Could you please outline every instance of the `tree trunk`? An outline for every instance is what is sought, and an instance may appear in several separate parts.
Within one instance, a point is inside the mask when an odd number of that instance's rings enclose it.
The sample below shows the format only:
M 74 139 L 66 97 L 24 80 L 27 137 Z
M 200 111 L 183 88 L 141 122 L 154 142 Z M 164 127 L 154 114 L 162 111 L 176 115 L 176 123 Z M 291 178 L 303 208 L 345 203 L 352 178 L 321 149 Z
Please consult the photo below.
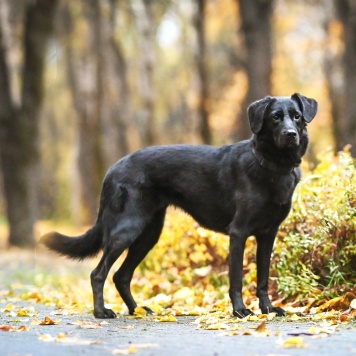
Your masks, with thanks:
M 102 181 L 105 171 L 105 162 L 102 143 L 102 134 L 101 121 L 104 92 L 103 78 L 104 64 L 103 49 L 101 29 L 101 13 L 98 0 L 91 0 L 85 3 L 89 25 L 85 48 L 80 52 L 75 47 L 73 43 L 73 22 L 70 11 L 67 7 L 63 8 L 66 26 L 65 30 L 67 33 L 65 46 L 66 56 L 67 76 L 72 95 L 74 106 L 78 116 L 78 164 L 80 180 L 81 196 L 83 211 L 82 221 L 86 223 L 92 223 L 97 215 L 98 201 L 99 194 Z
M 343 57 L 344 71 L 344 92 L 345 98 L 343 114 L 344 114 L 344 121 L 341 145 L 350 144 L 352 145 L 351 152 L 354 157 L 356 156 L 356 102 L 355 98 L 356 88 L 356 11 L 356 2 L 353 0 L 335 0 L 335 4 L 338 15 L 342 23 L 344 32 L 344 38 L 345 48 Z
M 128 70 L 126 60 L 120 42 L 116 40 L 114 34 L 116 18 L 116 7 L 117 5 L 116 0 L 111 0 L 111 12 L 109 36 L 109 45 L 111 49 L 112 60 L 114 69 L 118 83 L 119 91 L 119 101 L 115 121 L 117 125 L 120 155 L 123 156 L 129 153 L 129 147 L 127 135 L 128 126 L 133 116 L 133 111 L 131 105 L 131 93 L 128 76 Z
M 244 101 L 243 107 L 244 113 L 239 119 L 236 137 L 238 139 L 244 139 L 251 136 L 251 131 L 249 127 L 247 116 L 247 108 L 250 103 L 271 94 L 272 53 L 272 41 L 271 18 L 273 10 L 273 4 L 274 0 L 236 0 L 238 1 L 241 20 L 242 24 L 241 28 L 244 38 L 246 53 L 245 67 L 248 80 L 248 91 Z
M 143 146 L 149 146 L 155 143 L 154 136 L 154 86 L 153 82 L 155 57 L 155 29 L 153 9 L 153 2 L 150 0 L 138 0 L 132 2 L 135 18 L 135 22 L 139 32 L 140 70 L 138 90 L 142 101 L 141 109 L 138 113 L 138 126 Z
M 23 59 L 21 102 L 19 107 L 15 104 L 11 94 L 11 86 L 8 67 L 2 33 L 0 33 L 0 89 L 1 157 L 5 196 L 7 207 L 7 215 L 10 227 L 9 244 L 20 246 L 31 246 L 35 244 L 33 229 L 37 214 L 36 172 L 39 158 L 38 146 L 39 128 L 39 115 L 43 99 L 43 88 L 44 64 L 47 45 L 47 41 L 53 29 L 53 19 L 57 1 L 38 0 L 34 2 L 29 2 L 25 11 L 25 17 L 23 46 L 24 54 Z
M 197 7 L 195 19 L 195 26 L 197 34 L 198 42 L 197 61 L 197 65 L 199 80 L 199 87 L 198 110 L 200 120 L 199 121 L 199 131 L 201 139 L 204 144 L 211 144 L 212 142 L 211 132 L 209 124 L 209 117 L 208 104 L 209 100 L 208 77 L 206 62 L 206 50 L 205 27 L 206 0 L 197 0 Z
M 340 151 L 343 147 L 342 143 L 343 139 L 342 135 L 343 133 L 343 124 L 344 92 L 344 87 L 342 57 L 341 40 L 335 41 L 330 37 L 334 35 L 330 31 L 330 25 L 334 18 L 334 12 L 326 18 L 325 25 L 325 30 L 328 36 L 326 40 L 326 47 L 324 57 L 324 73 L 326 80 L 326 86 L 331 107 L 332 129 L 332 133 L 336 151 Z

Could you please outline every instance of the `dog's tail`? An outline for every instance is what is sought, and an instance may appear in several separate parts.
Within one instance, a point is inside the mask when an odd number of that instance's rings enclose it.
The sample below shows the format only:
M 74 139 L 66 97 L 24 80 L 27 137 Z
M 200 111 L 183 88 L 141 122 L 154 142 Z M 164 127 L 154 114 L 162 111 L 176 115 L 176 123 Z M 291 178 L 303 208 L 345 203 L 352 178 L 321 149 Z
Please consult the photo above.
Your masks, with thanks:
M 62 255 L 64 255 L 70 258 L 82 260 L 88 257 L 93 257 L 99 252 L 102 247 L 103 239 L 103 233 L 101 225 L 98 221 L 95 225 L 84 234 L 80 236 L 75 237 L 71 237 L 61 234 L 57 232 L 51 232 L 46 234 L 41 237 L 40 242 L 47 246 L 50 249 Z

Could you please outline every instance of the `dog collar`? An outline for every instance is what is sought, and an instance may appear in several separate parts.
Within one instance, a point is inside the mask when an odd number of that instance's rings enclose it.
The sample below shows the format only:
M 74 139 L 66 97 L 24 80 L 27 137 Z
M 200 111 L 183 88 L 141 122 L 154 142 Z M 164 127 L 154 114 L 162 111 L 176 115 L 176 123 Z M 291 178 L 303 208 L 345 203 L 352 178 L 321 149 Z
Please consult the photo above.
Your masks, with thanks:
M 256 151 L 254 147 L 252 147 L 252 151 L 259 164 L 264 168 L 265 168 L 275 173 L 280 174 L 288 174 L 293 173 L 296 167 L 289 168 L 283 167 L 281 167 L 270 161 L 264 158 L 262 154 Z

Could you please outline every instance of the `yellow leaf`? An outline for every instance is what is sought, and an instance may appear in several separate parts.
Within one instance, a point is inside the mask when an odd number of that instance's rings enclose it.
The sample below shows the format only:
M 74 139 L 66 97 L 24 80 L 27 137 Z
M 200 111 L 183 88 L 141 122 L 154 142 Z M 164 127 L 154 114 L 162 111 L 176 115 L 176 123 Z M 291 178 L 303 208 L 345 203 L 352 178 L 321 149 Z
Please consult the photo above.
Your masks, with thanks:
M 19 310 L 17 314 L 17 316 L 22 317 L 28 317 L 30 316 L 28 312 L 25 310 Z
M 194 309 L 190 311 L 189 311 L 188 315 L 191 316 L 200 316 L 202 313 L 201 308 L 199 309 L 196 308 Z
M 9 312 L 13 310 L 14 308 L 12 304 L 7 304 L 5 308 L 4 307 L 4 312 Z
M 227 324 L 221 323 L 215 323 L 217 324 L 212 324 L 207 326 L 206 329 L 209 330 L 216 330 L 227 329 L 229 328 Z
M 287 339 L 282 343 L 282 345 L 283 347 L 288 348 L 304 348 L 308 346 L 304 343 L 304 341 L 302 337 L 292 337 Z
M 176 320 L 175 316 L 171 315 L 167 315 L 160 317 L 155 320 L 158 320 L 160 322 L 177 322 L 177 318 Z
M 143 309 L 145 308 L 140 307 L 136 307 L 134 311 L 134 316 L 137 318 L 143 318 L 147 316 L 147 310 Z
M 267 319 L 269 314 L 259 314 L 258 317 L 258 319 Z
M 67 337 L 68 336 L 64 333 L 59 333 L 56 338 L 59 339 L 63 339 Z
M 234 336 L 239 334 L 235 331 L 230 331 L 232 332 L 228 332 L 220 333 L 219 336 Z
M 125 349 L 116 349 L 112 351 L 112 354 L 117 355 L 125 355 L 137 353 L 138 349 L 134 347 L 130 346 L 129 348 Z
M 194 297 L 195 293 L 193 290 L 187 287 L 184 287 L 178 290 L 178 291 L 174 293 L 174 298 L 175 300 L 179 299 L 183 299 L 184 300 L 191 297 Z
M 290 318 L 289 320 L 294 321 L 300 320 L 301 318 L 295 314 L 293 314 Z
M 44 334 L 40 336 L 39 339 L 40 340 L 46 342 L 50 342 L 54 341 L 54 338 L 50 335 L 48 334 Z
M 249 315 L 248 317 L 248 321 L 259 321 L 259 318 L 255 315 Z

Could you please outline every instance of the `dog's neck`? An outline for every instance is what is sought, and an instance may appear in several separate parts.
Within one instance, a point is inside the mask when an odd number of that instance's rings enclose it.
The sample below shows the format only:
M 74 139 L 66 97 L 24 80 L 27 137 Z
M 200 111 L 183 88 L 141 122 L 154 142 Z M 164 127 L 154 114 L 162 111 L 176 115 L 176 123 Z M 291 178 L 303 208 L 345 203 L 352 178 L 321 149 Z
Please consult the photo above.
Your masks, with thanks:
M 274 173 L 280 174 L 282 175 L 292 173 L 297 166 L 287 167 L 282 167 L 267 159 L 258 151 L 256 149 L 253 145 L 252 147 L 252 151 L 259 164 L 264 168 L 265 168 Z
M 277 147 L 271 146 L 270 141 L 268 144 L 262 140 L 257 140 L 255 136 L 252 139 L 251 145 L 252 151 L 256 159 L 261 166 L 275 173 L 280 174 L 289 174 L 293 172 L 301 163 L 301 159 L 305 152 L 308 141 L 306 136 L 302 141 L 300 145 L 297 150 L 283 149 L 285 150 L 278 149 Z

